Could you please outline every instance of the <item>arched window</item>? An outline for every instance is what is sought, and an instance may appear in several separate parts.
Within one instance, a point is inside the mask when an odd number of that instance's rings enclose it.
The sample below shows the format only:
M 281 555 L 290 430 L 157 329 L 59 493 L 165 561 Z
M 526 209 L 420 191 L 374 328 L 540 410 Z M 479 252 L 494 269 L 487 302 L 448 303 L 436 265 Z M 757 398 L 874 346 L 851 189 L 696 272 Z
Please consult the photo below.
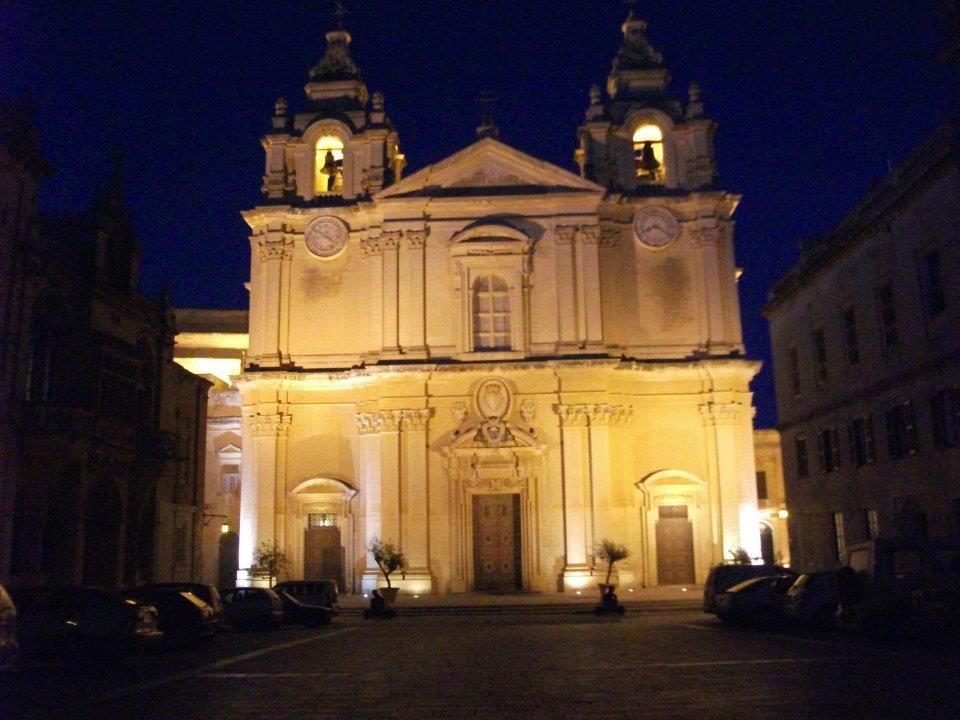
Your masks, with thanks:
M 633 135 L 633 141 L 636 175 L 638 183 L 645 184 L 658 184 L 663 182 L 664 170 L 663 135 L 659 126 L 650 124 L 638 126 Z
M 490 350 L 511 350 L 510 304 L 509 286 L 502 277 L 495 275 L 483 275 L 476 279 L 473 289 L 473 317 L 474 351 Z
M 315 148 L 315 190 L 317 194 L 332 192 L 341 192 L 343 185 L 343 173 L 344 143 L 340 138 L 333 135 L 323 135 L 317 142 Z

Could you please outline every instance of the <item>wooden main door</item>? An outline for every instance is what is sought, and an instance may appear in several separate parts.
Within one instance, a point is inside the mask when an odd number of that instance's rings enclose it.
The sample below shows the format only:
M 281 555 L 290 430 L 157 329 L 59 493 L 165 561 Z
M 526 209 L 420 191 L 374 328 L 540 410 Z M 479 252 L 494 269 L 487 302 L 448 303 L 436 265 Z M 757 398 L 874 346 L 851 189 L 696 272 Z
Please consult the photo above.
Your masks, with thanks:
M 339 526 L 322 526 L 320 527 L 308 527 L 304 532 L 304 579 L 334 579 L 338 581 L 340 588 L 344 587 L 343 578 L 343 551 Z
M 694 582 L 693 527 L 687 516 L 687 505 L 660 506 L 656 529 L 657 555 L 657 576 L 659 585 L 690 584 Z
M 510 592 L 521 590 L 520 494 L 485 494 L 473 496 L 474 557 L 474 586 L 477 591 Z

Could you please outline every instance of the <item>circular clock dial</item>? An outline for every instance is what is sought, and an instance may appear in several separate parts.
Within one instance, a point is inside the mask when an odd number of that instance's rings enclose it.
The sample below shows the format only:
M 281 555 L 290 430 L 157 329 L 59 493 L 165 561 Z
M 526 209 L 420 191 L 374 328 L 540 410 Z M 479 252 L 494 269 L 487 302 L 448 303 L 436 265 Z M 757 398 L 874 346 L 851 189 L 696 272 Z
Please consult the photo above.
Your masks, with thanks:
M 679 226 L 676 218 L 671 211 L 662 207 L 649 207 L 640 210 L 635 214 L 633 226 L 635 235 L 639 242 L 651 248 L 662 248 L 674 241 L 679 233 Z
M 308 249 L 315 255 L 322 258 L 328 258 L 337 254 L 345 247 L 349 234 L 346 226 L 340 219 L 330 216 L 325 216 L 314 219 L 307 227 L 305 231 L 305 242 Z

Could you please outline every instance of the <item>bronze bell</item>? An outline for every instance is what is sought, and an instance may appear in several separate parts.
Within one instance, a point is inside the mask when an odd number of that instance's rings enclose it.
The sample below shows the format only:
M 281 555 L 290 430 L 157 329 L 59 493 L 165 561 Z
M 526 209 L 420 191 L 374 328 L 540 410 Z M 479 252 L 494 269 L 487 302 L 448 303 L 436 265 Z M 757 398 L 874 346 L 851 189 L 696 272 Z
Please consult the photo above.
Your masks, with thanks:
M 322 168 L 322 172 L 327 175 L 334 175 L 338 172 L 338 167 L 331 150 L 327 150 L 325 156 L 324 164 Z
M 655 155 L 652 141 L 645 141 L 639 154 L 637 165 L 639 171 L 646 175 L 655 175 L 660 168 L 660 164 Z

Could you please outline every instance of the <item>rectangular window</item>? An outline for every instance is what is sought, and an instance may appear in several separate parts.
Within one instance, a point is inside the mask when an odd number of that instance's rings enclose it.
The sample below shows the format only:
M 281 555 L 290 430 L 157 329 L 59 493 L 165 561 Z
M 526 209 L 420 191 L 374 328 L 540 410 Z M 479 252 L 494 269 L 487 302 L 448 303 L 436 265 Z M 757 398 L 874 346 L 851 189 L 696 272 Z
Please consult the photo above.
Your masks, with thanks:
M 768 499 L 767 488 L 767 480 L 765 471 L 756 471 L 757 492 L 758 500 L 764 500 Z
M 836 428 L 827 428 L 822 430 L 818 438 L 818 443 L 820 455 L 820 465 L 822 473 L 829 473 L 837 470 L 840 466 L 840 451 L 838 439 L 839 437 Z
M 833 517 L 835 548 L 837 556 L 841 563 L 845 560 L 846 543 L 843 512 L 834 512 Z
M 792 390 L 794 395 L 799 395 L 802 388 L 800 384 L 800 353 L 798 353 L 795 345 L 790 348 L 790 389 Z
M 886 421 L 888 455 L 893 459 L 898 459 L 908 455 L 915 455 L 919 450 L 917 432 L 912 405 L 909 401 L 903 401 L 887 410 L 885 417 Z
M 799 478 L 805 478 L 809 477 L 809 462 L 807 445 L 805 437 L 798 437 L 795 441 L 796 458 L 797 468 L 797 474 Z
M 931 397 L 931 415 L 934 443 L 936 447 L 952 447 L 957 446 L 960 439 L 960 388 L 955 387 L 935 392 Z
M 878 514 L 875 509 L 867 509 L 865 512 L 865 525 L 868 539 L 879 537 L 879 529 Z
M 874 434 L 872 417 L 868 416 L 854 419 L 849 425 L 849 436 L 851 460 L 858 467 L 875 462 L 875 451 Z
M 822 327 L 818 327 L 814 331 L 812 336 L 816 376 L 817 383 L 822 384 L 827 382 L 828 378 L 828 373 L 827 352 L 824 331 Z
M 854 367 L 860 364 L 860 350 L 857 329 L 855 309 L 851 307 L 845 310 L 843 314 L 844 337 L 847 362 L 850 367 Z
M 226 464 L 221 466 L 220 483 L 221 494 L 234 494 L 238 492 L 240 483 L 240 470 L 239 465 L 233 464 Z
M 796 345 L 789 348 L 789 360 L 790 386 L 794 395 L 800 395 L 802 391 L 799 355 Z
M 888 282 L 879 287 L 877 293 L 880 327 L 883 346 L 886 351 L 891 351 L 899 347 L 900 339 L 898 332 L 894 295 L 892 283 Z
M 940 256 L 938 251 L 934 250 L 924 254 L 920 262 L 921 288 L 926 316 L 929 321 L 937 317 L 946 309 L 945 295 L 942 281 Z

